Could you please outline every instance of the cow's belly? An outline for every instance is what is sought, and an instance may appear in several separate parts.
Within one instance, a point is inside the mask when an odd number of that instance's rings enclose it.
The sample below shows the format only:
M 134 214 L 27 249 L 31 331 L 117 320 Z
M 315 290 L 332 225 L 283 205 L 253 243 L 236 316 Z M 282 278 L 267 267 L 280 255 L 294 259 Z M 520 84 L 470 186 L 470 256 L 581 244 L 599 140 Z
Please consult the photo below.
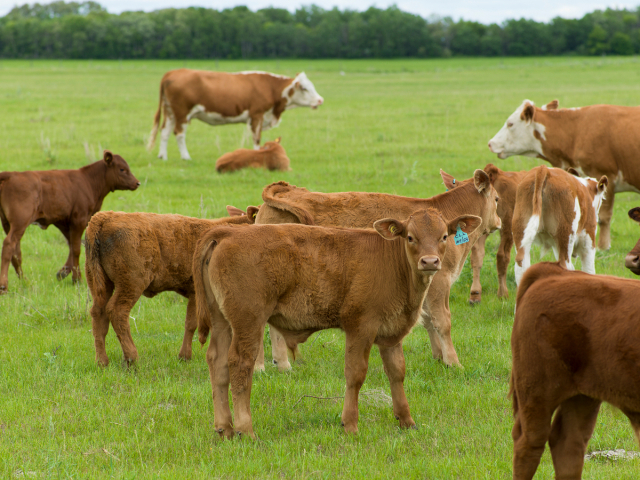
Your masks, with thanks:
M 621 192 L 631 192 L 640 193 L 640 189 L 637 187 L 628 183 L 623 174 L 620 170 L 614 180 L 615 191 L 616 193 Z
M 234 116 L 224 116 L 216 112 L 207 112 L 203 105 L 195 105 L 187 116 L 187 120 L 189 121 L 194 118 L 214 126 L 219 125 L 239 123 L 246 123 L 249 119 L 249 110 L 243 111 L 240 115 Z

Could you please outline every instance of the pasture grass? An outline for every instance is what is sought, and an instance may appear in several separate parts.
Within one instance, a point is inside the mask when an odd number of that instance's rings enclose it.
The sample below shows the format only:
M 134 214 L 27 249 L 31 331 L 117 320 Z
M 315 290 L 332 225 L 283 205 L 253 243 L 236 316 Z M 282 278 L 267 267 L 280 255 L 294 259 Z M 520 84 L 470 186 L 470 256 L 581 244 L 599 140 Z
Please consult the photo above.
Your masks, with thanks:
M 0 475 L 4 478 L 362 478 L 494 479 L 511 477 L 511 403 L 507 397 L 515 286 L 512 266 L 509 271 L 510 300 L 498 300 L 495 258 L 498 236 L 490 237 L 482 276 L 484 301 L 473 309 L 466 303 L 472 276 L 468 263 L 452 291 L 453 340 L 465 370 L 451 369 L 431 359 L 427 332 L 419 326 L 405 340 L 407 371 L 405 386 L 418 431 L 400 431 L 384 396 L 390 392 L 377 351 L 374 347 L 361 401 L 359 435 L 346 437 L 339 424 L 343 400 L 302 397 L 334 397 L 344 394 L 344 335 L 339 331 L 321 331 L 302 346 L 303 358 L 289 373 L 278 373 L 274 365 L 254 378 L 252 397 L 254 427 L 260 440 L 221 442 L 214 432 L 210 383 L 202 349 L 194 342 L 194 359 L 188 363 L 177 361 L 187 301 L 172 292 L 139 301 L 131 313 L 131 329 L 141 358 L 135 368 L 124 369 L 119 345 L 112 331 L 106 339 L 110 365 L 102 370 L 95 365 L 89 310 L 91 302 L 84 278 L 78 286 L 54 278 L 67 256 L 67 244 L 55 227 L 44 231 L 31 226 L 22 241 L 24 281 L 10 272 L 9 294 L 0 298 Z M 103 210 L 144 211 L 216 218 L 225 215 L 225 205 L 260 205 L 262 187 L 280 179 L 318 191 L 376 191 L 426 198 L 443 191 L 439 167 L 462 179 L 491 162 L 506 170 L 528 169 L 541 163 L 521 156 L 499 161 L 486 147 L 487 142 L 525 97 L 541 105 L 557 97 L 562 107 L 602 103 L 637 105 L 640 101 L 640 64 L 637 58 L 563 58 L 354 61 L 0 61 L 0 170 L 76 168 L 100 157 L 105 147 L 124 156 L 142 185 L 136 192 L 113 192 L 104 201 Z M 168 70 L 182 67 L 233 71 L 255 68 L 290 75 L 305 70 L 326 102 L 319 110 L 297 109 L 285 113 L 280 127 L 264 133 L 263 142 L 281 136 L 294 171 L 281 173 L 249 170 L 227 175 L 216 175 L 213 164 L 219 155 L 243 145 L 244 126 L 211 127 L 194 121 L 188 129 L 187 142 L 193 161 L 180 161 L 174 137 L 169 142 L 169 160 L 165 162 L 143 149 L 158 102 L 159 79 Z M 625 213 L 640 201 L 633 193 L 617 195 L 610 251 L 597 253 L 597 272 L 633 278 L 623 265 L 624 254 L 637 242 L 638 230 Z M 615 409 L 604 405 L 588 450 L 639 450 L 625 416 Z M 585 479 L 638 479 L 640 460 L 587 461 Z M 554 476 L 547 449 L 536 478 Z

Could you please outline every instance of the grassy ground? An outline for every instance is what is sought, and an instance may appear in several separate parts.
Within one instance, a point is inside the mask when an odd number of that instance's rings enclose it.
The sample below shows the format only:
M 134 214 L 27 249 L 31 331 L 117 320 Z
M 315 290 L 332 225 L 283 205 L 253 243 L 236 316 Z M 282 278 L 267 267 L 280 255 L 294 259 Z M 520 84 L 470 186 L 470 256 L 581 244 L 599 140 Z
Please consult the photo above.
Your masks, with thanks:
M 377 351 L 372 352 L 368 377 L 363 389 L 359 435 L 345 437 L 340 426 L 341 399 L 321 400 L 301 396 L 339 397 L 344 392 L 344 335 L 338 331 L 322 331 L 303 346 L 304 361 L 283 375 L 272 366 L 255 378 L 251 405 L 258 442 L 220 442 L 213 431 L 213 408 L 204 351 L 194 344 L 195 358 L 189 363 L 178 362 L 186 302 L 172 292 L 138 302 L 131 315 L 133 335 L 141 357 L 136 369 L 121 367 L 122 354 L 113 331 L 106 339 L 111 366 L 101 370 L 94 363 L 87 283 L 56 282 L 55 273 L 67 258 L 66 242 L 55 228 L 44 231 L 31 226 L 22 241 L 25 277 L 21 282 L 10 272 L 10 293 L 0 298 L 0 477 L 49 478 L 371 478 L 490 479 L 510 477 L 512 416 L 507 396 L 514 301 L 496 299 L 495 254 L 497 235 L 490 239 L 483 275 L 483 303 L 473 309 L 466 304 L 472 274 L 468 265 L 452 291 L 453 339 L 465 370 L 449 369 L 431 359 L 427 332 L 420 326 L 406 340 L 407 375 L 405 386 L 418 431 L 400 432 L 383 394 L 390 392 Z M 103 209 L 216 217 L 225 215 L 225 205 L 259 205 L 262 186 L 280 179 L 318 191 L 370 190 L 426 198 L 442 191 L 439 167 L 463 179 L 491 161 L 504 169 L 528 169 L 539 163 L 523 156 L 500 161 L 486 147 L 487 142 L 525 97 L 542 104 L 558 97 L 561 107 L 603 103 L 630 105 L 640 104 L 639 59 L 546 58 L 538 59 L 346 61 L 142 62 L 0 61 L 0 170 L 79 168 L 108 148 L 126 158 L 143 186 L 135 192 L 114 192 L 106 198 Z M 159 80 L 167 70 L 180 67 L 226 70 L 261 69 L 290 75 L 305 70 L 326 102 L 319 110 L 298 109 L 286 113 L 279 128 L 265 133 L 263 141 L 280 136 L 292 162 L 292 172 L 243 171 L 225 176 L 216 175 L 213 164 L 220 154 L 242 146 L 243 126 L 212 127 L 193 122 L 186 137 L 193 162 L 180 161 L 174 138 L 169 143 L 170 160 L 165 163 L 143 149 L 157 104 Z M 625 212 L 640 202 L 634 194 L 617 194 L 611 251 L 597 254 L 597 272 L 632 277 L 623 267 L 624 254 L 636 243 L 638 231 Z M 605 405 L 588 449 L 638 449 L 624 414 Z M 629 461 L 588 461 L 585 479 L 637 479 L 640 459 Z M 536 478 L 551 478 L 553 468 L 547 451 Z M 516 293 L 511 267 L 508 287 Z

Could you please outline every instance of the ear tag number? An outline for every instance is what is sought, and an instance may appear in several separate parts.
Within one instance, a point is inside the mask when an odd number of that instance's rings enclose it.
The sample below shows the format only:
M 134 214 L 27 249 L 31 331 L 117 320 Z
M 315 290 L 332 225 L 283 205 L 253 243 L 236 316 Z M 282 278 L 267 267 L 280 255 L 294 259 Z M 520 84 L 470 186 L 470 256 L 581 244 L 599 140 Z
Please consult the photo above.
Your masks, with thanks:
M 469 238 L 467 234 L 461 230 L 460 226 L 458 224 L 457 229 L 457 231 L 454 238 L 455 244 L 458 245 L 463 244 L 469 242 Z

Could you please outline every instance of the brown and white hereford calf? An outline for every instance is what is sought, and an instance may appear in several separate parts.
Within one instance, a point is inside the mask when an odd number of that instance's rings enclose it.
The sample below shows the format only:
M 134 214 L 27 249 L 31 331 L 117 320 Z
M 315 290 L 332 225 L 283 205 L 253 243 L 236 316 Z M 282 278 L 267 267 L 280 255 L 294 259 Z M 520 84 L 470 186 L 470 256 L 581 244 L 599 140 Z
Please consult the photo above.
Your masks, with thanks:
M 514 443 L 513 476 L 514 480 L 531 480 L 548 441 L 557 479 L 580 480 L 587 444 L 593 433 L 601 401 L 608 402 L 621 410 L 630 420 L 637 439 L 640 443 L 640 311 L 637 300 L 640 295 L 640 281 L 569 271 L 554 263 L 543 262 L 531 267 L 524 275 L 517 291 L 516 311 L 511 340 L 512 358 L 511 389 L 515 422 L 512 433 Z
M 346 332 L 345 368 L 346 386 L 342 423 L 347 432 L 357 433 L 359 391 L 366 377 L 370 348 L 377 344 L 390 382 L 394 413 L 403 428 L 415 426 L 403 388 L 405 369 L 402 341 L 418 320 L 424 297 L 434 275 L 441 268 L 447 247 L 447 238 L 458 230 L 471 234 L 482 223 L 479 217 L 465 215 L 445 222 L 437 209 L 415 211 L 407 220 L 386 219 L 375 221 L 373 230 L 323 228 L 303 225 L 257 225 L 250 228 L 215 227 L 207 232 L 196 248 L 193 267 L 200 343 L 205 343 L 209 327 L 212 333 L 207 355 L 213 394 L 215 428 L 221 436 L 230 437 L 236 432 L 254 437 L 250 409 L 250 397 L 253 369 L 262 341 L 265 324 L 270 323 L 283 335 L 288 347 L 293 351 L 313 333 L 327 328 L 340 328 Z M 228 399 L 230 383 L 236 418 L 232 421 Z
M 531 265 L 531 249 L 534 243 L 542 245 L 542 256 L 548 249 L 552 249 L 559 264 L 573 271 L 572 256 L 580 256 L 583 271 L 595 275 L 595 240 L 599 210 L 609 181 L 605 175 L 598 181 L 588 178 L 581 178 L 561 169 L 539 166 L 526 173 L 517 189 L 512 226 L 513 237 L 516 247 L 515 279 L 518 285 L 524 273 Z
M 490 183 L 488 175 L 481 170 L 476 170 L 472 180 L 448 192 L 426 199 L 411 198 L 379 193 L 352 192 L 336 193 L 325 193 L 313 192 L 281 182 L 266 186 L 262 195 L 264 202 L 256 218 L 256 224 L 275 223 L 300 223 L 313 225 L 355 228 L 371 228 L 377 219 L 385 216 L 405 218 L 417 209 L 435 208 L 441 212 L 447 222 L 461 215 L 476 215 L 482 219 L 482 227 L 468 237 L 468 241 L 457 245 L 453 236 L 449 237 L 447 253 L 443 260 L 442 269 L 434 279 L 421 311 L 423 325 L 429 332 L 433 357 L 441 360 L 448 365 L 460 365 L 451 337 L 451 313 L 449 309 L 449 295 L 451 286 L 459 277 L 471 247 L 479 237 L 500 227 L 500 220 L 496 213 L 497 193 Z M 274 360 L 280 369 L 291 368 L 286 349 L 278 334 L 272 330 L 271 335 Z M 256 368 L 265 368 L 260 356 Z
M 625 260 L 625 267 L 632 271 L 635 275 L 640 275 L 640 239 L 631 251 L 626 255 Z M 640 224 L 640 207 L 634 207 L 633 209 L 629 210 L 628 214 L 631 219 Z
M 214 126 L 227 124 L 246 123 L 252 132 L 254 149 L 258 149 L 260 145 L 261 132 L 278 126 L 283 112 L 296 107 L 310 107 L 314 109 L 321 105 L 324 100 L 316 91 L 314 85 L 303 72 L 292 78 L 265 72 L 250 71 L 235 73 L 214 72 L 185 69 L 178 69 L 166 73 L 161 80 L 158 110 L 155 115 L 154 123 L 147 149 L 152 150 L 158 132 L 162 110 L 164 110 L 164 121 L 162 125 L 161 139 L 158 157 L 166 161 L 168 140 L 172 131 L 175 135 L 181 158 L 187 160 L 191 159 L 186 146 L 186 128 L 191 119 L 197 119 Z
M 542 108 L 535 107 L 532 101 L 525 100 L 507 120 L 502 128 L 489 142 L 489 149 L 503 159 L 516 154 L 540 158 L 548 161 L 552 166 L 563 169 L 574 167 L 581 175 L 596 178 L 606 175 L 609 180 L 606 196 L 600 214 L 599 223 L 601 230 L 598 245 L 599 250 L 610 249 L 610 223 L 612 216 L 615 193 L 629 191 L 640 193 L 640 165 L 637 160 L 640 153 L 640 107 L 630 107 L 607 105 L 596 105 L 579 108 L 558 109 L 557 99 Z
M 62 280 L 71 272 L 73 281 L 77 282 L 81 277 L 79 262 L 82 235 L 91 216 L 99 210 L 107 194 L 116 190 L 136 190 L 140 183 L 132 173 L 126 161 L 120 156 L 104 150 L 104 159 L 76 170 L 58 170 L 15 172 L 0 172 L 0 219 L 4 230 L 7 235 L 3 242 L 0 272 L 0 294 L 7 292 L 9 265 L 12 263 L 18 277 L 22 277 L 22 258 L 20 242 L 28 226 L 34 224 L 45 230 L 50 224 L 55 226 L 64 234 L 69 246 L 69 253 L 66 263 L 57 273 L 57 279 Z
M 513 244 L 512 227 L 512 220 L 518 184 L 527 172 L 525 171 L 513 172 L 503 171 L 490 163 L 483 169 L 489 176 L 491 183 L 499 195 L 499 199 L 497 207 L 497 213 L 501 221 L 500 236 L 500 242 L 496 256 L 499 285 L 497 297 L 508 297 L 508 290 L 506 282 L 506 277 Z M 473 280 L 470 292 L 469 303 L 473 305 L 481 302 L 482 288 L 480 277 L 485 251 L 485 245 L 488 234 L 481 236 L 473 246 L 471 250 L 470 261 L 473 272 Z M 443 175 L 444 185 L 450 190 L 462 184 L 449 175 Z
M 272 171 L 277 170 L 287 171 L 290 170 L 290 161 L 284 149 L 280 143 L 282 137 L 278 137 L 275 141 L 267 142 L 258 150 L 244 149 L 239 149 L 222 155 L 216 162 L 216 172 L 221 173 L 231 172 L 245 168 L 265 168 Z
M 210 227 L 221 224 L 251 224 L 255 215 L 255 207 L 248 207 L 249 215 L 233 207 L 227 207 L 231 217 L 212 220 L 192 218 L 179 215 L 146 213 L 100 212 L 91 219 L 86 232 L 86 271 L 87 281 L 93 300 L 91 312 L 97 362 L 104 367 L 109 363 L 104 343 L 111 323 L 122 346 L 125 362 L 132 363 L 139 357 L 131 335 L 129 323 L 129 313 L 142 295 L 150 298 L 162 292 L 173 291 L 188 299 L 183 343 L 179 353 L 180 358 L 188 360 L 192 354 L 191 344 L 196 327 L 194 290 L 192 272 L 192 258 L 197 241 Z

